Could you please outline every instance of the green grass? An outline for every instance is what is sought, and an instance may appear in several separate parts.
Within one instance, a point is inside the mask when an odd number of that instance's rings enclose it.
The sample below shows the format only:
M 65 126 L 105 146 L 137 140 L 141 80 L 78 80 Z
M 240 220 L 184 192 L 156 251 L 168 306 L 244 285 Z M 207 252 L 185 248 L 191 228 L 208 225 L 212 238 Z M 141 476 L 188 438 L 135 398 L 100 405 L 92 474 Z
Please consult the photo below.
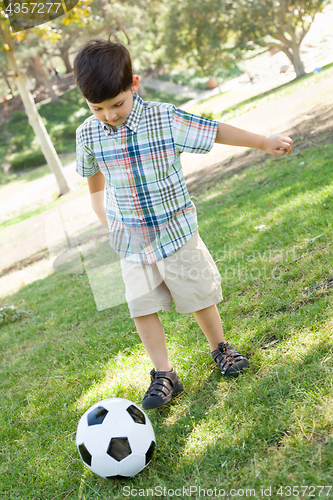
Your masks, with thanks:
M 149 383 L 150 362 L 140 342 L 125 304 L 98 313 L 87 276 L 55 273 L 22 288 L 3 302 L 37 314 L 1 328 L 1 381 L 2 409 L 0 418 L 2 453 L 0 497 L 6 499 L 97 499 L 134 498 L 124 496 L 124 485 L 136 490 L 136 497 L 148 498 L 142 489 L 160 486 L 168 490 L 191 486 L 206 489 L 256 489 L 256 499 L 262 499 L 261 488 L 273 490 L 266 498 L 275 500 L 288 497 L 279 495 L 280 487 L 295 487 L 292 498 L 319 498 L 319 486 L 332 484 L 333 438 L 333 392 L 332 289 L 323 285 L 313 289 L 309 287 L 325 283 L 333 275 L 332 238 L 333 184 L 332 162 L 333 145 L 305 150 L 299 157 L 268 158 L 264 155 L 237 175 L 228 178 L 218 177 L 209 186 L 191 187 L 198 212 L 201 236 L 217 262 L 222 278 L 224 300 L 219 306 L 226 338 L 250 358 L 250 368 L 236 380 L 223 380 L 211 361 L 207 343 L 192 315 L 180 315 L 175 312 L 161 314 L 171 359 L 185 385 L 185 391 L 168 407 L 148 412 L 158 441 L 155 457 L 147 469 L 132 479 L 103 481 L 83 467 L 75 447 L 75 433 L 79 418 L 90 405 L 105 397 L 125 397 L 140 405 L 142 396 Z M 320 498 L 333 498 L 333 491 L 325 489 Z M 162 498 L 177 498 L 167 494 Z M 247 498 L 241 494 L 232 498 Z

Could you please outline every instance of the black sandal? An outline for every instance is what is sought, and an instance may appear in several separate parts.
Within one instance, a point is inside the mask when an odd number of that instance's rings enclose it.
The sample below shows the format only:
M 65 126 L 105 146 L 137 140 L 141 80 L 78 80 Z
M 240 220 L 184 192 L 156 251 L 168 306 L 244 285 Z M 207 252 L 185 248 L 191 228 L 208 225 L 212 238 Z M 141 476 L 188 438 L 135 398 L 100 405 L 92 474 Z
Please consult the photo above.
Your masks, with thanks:
M 183 389 L 183 384 L 179 379 L 174 369 L 170 372 L 156 372 L 154 368 L 150 373 L 151 377 L 151 382 L 150 386 L 144 396 L 142 401 L 142 405 L 143 409 L 150 409 L 162 406 L 170 402 L 173 394 L 181 392 Z
M 222 375 L 226 376 L 230 376 L 237 377 L 241 371 L 245 368 L 249 366 L 249 362 L 247 358 L 235 350 L 235 348 L 230 344 L 222 342 L 218 344 L 218 349 L 214 350 L 211 354 L 213 358 L 217 365 L 221 370 Z

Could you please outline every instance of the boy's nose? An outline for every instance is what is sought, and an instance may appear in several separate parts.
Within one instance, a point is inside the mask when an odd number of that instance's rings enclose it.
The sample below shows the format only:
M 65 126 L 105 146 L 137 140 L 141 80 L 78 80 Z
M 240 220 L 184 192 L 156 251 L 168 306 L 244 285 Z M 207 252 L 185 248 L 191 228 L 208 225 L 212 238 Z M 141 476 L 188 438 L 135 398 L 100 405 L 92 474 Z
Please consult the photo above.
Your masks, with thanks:
M 117 117 L 116 112 L 112 111 L 109 111 L 105 113 L 106 122 L 107 121 L 114 121 Z

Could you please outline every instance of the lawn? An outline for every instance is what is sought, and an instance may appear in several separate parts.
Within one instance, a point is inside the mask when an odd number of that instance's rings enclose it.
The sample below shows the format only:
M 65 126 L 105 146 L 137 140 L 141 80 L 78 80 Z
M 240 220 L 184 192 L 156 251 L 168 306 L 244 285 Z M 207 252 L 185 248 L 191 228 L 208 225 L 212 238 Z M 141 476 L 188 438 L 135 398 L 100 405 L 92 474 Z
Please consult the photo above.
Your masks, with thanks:
M 53 273 L 22 288 L 3 301 L 33 314 L 1 327 L 1 474 L 0 499 L 23 500 L 146 498 L 164 489 L 163 498 L 177 498 L 175 490 L 185 488 L 184 499 L 192 486 L 192 496 L 204 498 L 219 498 L 218 491 L 222 489 L 233 498 L 333 498 L 332 478 L 333 448 L 333 403 L 332 278 L 333 274 L 332 239 L 333 181 L 332 163 L 333 145 L 328 144 L 303 150 L 300 155 L 274 158 L 248 156 L 247 168 L 232 176 L 216 178 L 212 184 L 191 189 L 198 212 L 200 233 L 221 272 L 224 300 L 219 306 L 226 338 L 250 359 L 250 368 L 237 379 L 223 379 L 213 364 L 206 341 L 192 315 L 180 315 L 175 312 L 161 313 L 171 360 L 186 388 L 169 406 L 148 413 L 155 430 L 157 445 L 152 463 L 139 475 L 131 479 L 102 480 L 83 467 L 75 446 L 75 432 L 80 416 L 95 402 L 108 397 L 128 398 L 139 405 L 149 382 L 150 362 L 140 342 L 125 304 L 97 312 L 87 275 Z

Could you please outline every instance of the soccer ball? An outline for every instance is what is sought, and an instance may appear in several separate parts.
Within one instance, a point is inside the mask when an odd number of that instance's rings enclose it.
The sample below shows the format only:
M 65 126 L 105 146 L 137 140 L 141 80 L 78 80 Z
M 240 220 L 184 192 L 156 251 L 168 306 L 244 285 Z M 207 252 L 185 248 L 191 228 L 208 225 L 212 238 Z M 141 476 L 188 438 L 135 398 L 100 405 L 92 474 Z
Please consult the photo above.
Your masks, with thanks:
M 120 477 L 131 477 L 135 475 L 148 465 L 152 457 L 155 445 L 155 434 L 150 421 L 145 413 L 131 401 L 120 398 L 112 398 L 100 401 L 88 409 L 81 418 L 78 425 L 76 436 L 76 444 L 82 460 L 91 471 L 100 476 L 109 479 Z

